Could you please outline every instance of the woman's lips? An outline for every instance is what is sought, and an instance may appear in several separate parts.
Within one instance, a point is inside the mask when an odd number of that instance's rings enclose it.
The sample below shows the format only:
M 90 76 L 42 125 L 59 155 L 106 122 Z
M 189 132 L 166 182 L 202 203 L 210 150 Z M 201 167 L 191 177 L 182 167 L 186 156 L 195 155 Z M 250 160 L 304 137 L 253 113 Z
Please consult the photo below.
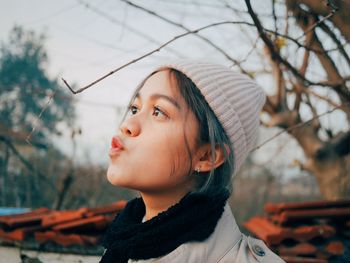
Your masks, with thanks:
M 111 147 L 109 151 L 109 155 L 112 156 L 114 156 L 121 152 L 124 148 L 122 143 L 120 139 L 117 137 L 113 137 L 111 143 Z

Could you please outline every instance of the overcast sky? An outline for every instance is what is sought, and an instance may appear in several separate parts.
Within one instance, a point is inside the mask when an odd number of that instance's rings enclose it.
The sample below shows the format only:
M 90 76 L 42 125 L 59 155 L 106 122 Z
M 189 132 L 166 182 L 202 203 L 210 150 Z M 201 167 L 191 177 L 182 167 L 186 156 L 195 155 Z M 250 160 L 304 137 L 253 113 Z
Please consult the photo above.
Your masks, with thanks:
M 184 31 L 157 19 L 118 0 L 88 1 L 50 0 L 46 1 L 33 0 L 29 1 L 21 0 L 0 0 L 0 41 L 6 41 L 9 32 L 14 25 L 19 25 L 27 29 L 46 33 L 48 37 L 46 45 L 50 61 L 48 70 L 51 76 L 63 77 L 68 81 L 81 87 L 114 69 L 154 49 Z M 105 163 L 109 160 L 107 154 L 111 138 L 119 125 L 118 109 L 126 105 L 133 90 L 142 78 L 158 64 L 170 58 L 185 57 L 206 58 L 229 66 L 230 64 L 221 54 L 197 38 L 190 36 L 172 43 L 168 48 L 124 69 L 79 95 L 75 95 L 78 115 L 76 126 L 81 127 L 83 133 L 78 140 L 78 159 L 83 160 L 88 156 L 90 160 Z M 215 22 L 232 19 L 232 12 L 223 6 L 223 1 L 198 1 L 201 5 L 192 0 L 178 0 L 172 1 L 149 0 L 135 2 L 193 29 Z M 250 43 L 255 38 L 247 38 L 240 27 L 221 26 L 203 32 L 229 53 L 237 59 L 243 58 L 250 50 Z M 264 147 L 264 153 L 260 154 L 263 162 L 272 158 L 275 150 L 281 156 L 300 157 L 301 152 L 295 148 L 295 143 L 286 137 L 280 141 L 284 145 L 281 151 L 274 142 Z M 68 131 L 65 136 L 57 140 L 59 145 L 68 155 L 72 155 L 72 145 L 67 138 Z M 253 1 L 256 10 L 268 10 L 266 4 L 272 1 Z M 260 82 L 267 93 L 272 86 L 261 78 Z M 253 67 L 257 60 L 251 59 L 248 63 Z M 236 8 L 245 9 L 236 0 Z M 262 135 L 264 140 L 270 135 Z
M 184 31 L 159 20 L 116 0 L 92 1 L 87 2 L 62 0 L 58 1 L 33 1 L 15 0 L 9 1 L 1 0 L 0 14 L 1 18 L 0 29 L 0 41 L 6 41 L 10 30 L 15 24 L 39 33 L 44 32 L 48 37 L 46 45 L 49 57 L 49 66 L 48 70 L 51 75 L 63 77 L 71 83 L 75 82 L 80 86 L 85 85 L 106 73 L 141 55 L 154 49 L 177 34 L 183 33 Z M 207 57 L 227 64 L 224 58 L 207 45 L 195 38 L 188 37 L 178 41 L 168 48 L 121 71 L 81 94 L 76 96 L 78 117 L 76 127 L 82 127 L 83 133 L 78 142 L 78 152 L 90 155 L 92 159 L 102 161 L 106 160 L 110 139 L 118 125 L 118 107 L 126 105 L 133 90 L 137 84 L 154 66 L 168 58 L 185 57 Z M 232 18 L 232 13 L 211 1 L 201 7 L 189 1 L 181 1 L 172 3 L 156 0 L 138 2 L 164 15 L 189 26 L 193 29 L 213 22 Z M 224 33 L 224 26 L 220 30 L 208 32 L 215 33 L 222 43 L 234 38 Z M 71 152 L 71 146 L 65 136 L 60 144 L 67 153 Z

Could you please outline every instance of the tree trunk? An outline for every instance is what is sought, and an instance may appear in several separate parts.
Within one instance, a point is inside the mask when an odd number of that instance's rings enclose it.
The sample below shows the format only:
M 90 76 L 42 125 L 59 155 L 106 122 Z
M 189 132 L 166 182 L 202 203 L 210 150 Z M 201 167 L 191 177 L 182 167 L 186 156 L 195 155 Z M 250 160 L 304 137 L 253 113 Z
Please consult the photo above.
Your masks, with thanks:
M 311 123 L 306 123 L 299 127 L 293 127 L 300 124 L 301 120 L 299 107 L 295 107 L 294 111 L 290 109 L 281 107 L 272 107 L 269 112 L 271 119 L 269 125 L 276 126 L 287 130 L 290 135 L 295 138 L 302 149 L 306 159 L 305 163 L 301 164 L 301 168 L 311 173 L 316 178 L 321 194 L 327 199 L 340 199 L 350 196 L 350 131 L 343 133 L 339 133 L 334 137 L 331 133 L 327 139 L 322 139 L 319 137 L 320 123 L 317 123 L 317 118 Z M 303 30 L 305 34 L 312 37 L 311 41 L 306 41 L 307 45 L 313 50 L 317 50 L 324 51 L 324 48 L 315 31 L 308 28 L 316 23 L 316 14 L 324 17 L 331 13 L 332 7 L 326 5 L 327 1 L 311 0 L 287 0 L 286 2 L 288 11 L 293 14 L 298 26 Z M 335 62 L 329 54 L 325 52 L 313 53 L 318 59 L 326 74 L 326 78 L 331 82 L 344 83 L 337 86 L 327 88 L 336 92 L 341 103 L 349 103 L 349 90 L 338 68 Z M 350 9 L 350 3 L 342 1 L 334 1 L 334 4 L 339 8 L 332 17 L 331 20 L 335 26 L 340 30 L 345 39 L 350 40 L 350 16 L 347 14 Z M 275 89 L 278 91 L 285 88 L 280 84 L 280 76 L 274 78 L 277 84 Z M 312 104 L 306 100 L 302 102 L 309 105 L 314 117 L 318 114 Z M 350 121 L 350 106 L 344 106 L 341 110 L 345 113 Z M 300 74 L 304 75 L 308 65 L 303 65 L 299 70 Z M 303 87 L 298 91 L 303 93 L 311 87 L 298 83 Z M 280 65 L 271 59 L 270 63 L 273 68 L 280 68 Z M 300 4 L 307 6 L 309 10 L 301 9 Z M 275 96 L 269 96 L 269 101 L 274 101 Z M 271 58 L 273 54 L 265 54 Z M 279 98 L 279 103 L 284 98 Z M 280 52 L 277 48 L 274 52 Z M 294 83 L 294 88 L 298 84 Z
M 310 171 L 314 175 L 317 180 L 321 194 L 327 199 L 338 199 L 345 198 L 350 196 L 350 156 L 348 155 L 342 158 L 328 158 L 324 160 L 318 160 L 317 158 L 311 159 L 311 157 L 305 165 L 305 168 Z
M 306 125 L 299 128 L 291 130 L 289 134 L 294 137 L 302 148 L 304 152 L 306 160 L 301 166 L 302 169 L 307 171 L 314 175 L 318 183 L 319 189 L 322 195 L 327 199 L 331 200 L 344 198 L 350 196 L 350 155 L 346 154 L 349 150 L 350 145 L 348 142 L 349 137 L 343 136 L 344 140 L 334 140 L 334 143 L 327 142 L 327 143 L 321 141 L 316 135 L 314 130 L 311 125 Z

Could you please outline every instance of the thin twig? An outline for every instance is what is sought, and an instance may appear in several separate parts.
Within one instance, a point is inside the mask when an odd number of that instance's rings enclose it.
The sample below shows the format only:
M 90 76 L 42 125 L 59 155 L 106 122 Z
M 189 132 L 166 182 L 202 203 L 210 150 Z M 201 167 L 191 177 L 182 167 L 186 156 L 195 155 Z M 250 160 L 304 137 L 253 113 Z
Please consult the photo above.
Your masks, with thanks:
M 337 46 L 337 50 L 342 54 L 344 58 L 347 62 L 350 67 L 350 58 L 346 51 L 344 47 L 347 43 L 345 40 L 345 44 L 342 44 L 334 32 L 326 23 L 321 23 L 319 27 L 327 34 L 329 35 L 329 36 Z
M 305 92 L 322 100 L 326 101 L 326 102 L 334 107 L 339 108 L 337 107 L 341 108 L 341 106 L 329 98 L 327 97 L 322 96 L 310 89 L 304 89 L 303 92 Z
M 127 24 L 123 21 L 119 20 L 114 16 L 110 15 L 107 13 L 90 4 L 83 0 L 78 0 L 78 2 L 88 9 L 112 23 L 122 27 L 122 30 L 127 29 L 129 33 L 132 33 L 147 40 L 151 43 L 158 45 L 162 44 L 158 41 L 159 40 L 153 38 L 148 34 L 146 34 L 140 30 L 137 29 Z M 175 55 L 181 57 L 182 55 L 178 52 L 170 48 L 167 48 L 167 51 L 170 52 Z
M 166 46 L 180 38 L 188 35 L 193 34 L 208 28 L 226 24 L 236 24 L 252 26 L 256 26 L 255 24 L 244 21 L 224 21 L 210 24 L 194 30 L 178 35 L 174 37 L 160 46 L 153 50 L 137 58 L 130 61 L 114 70 L 113 70 L 94 81 L 87 85 L 75 91 L 71 87 L 67 81 L 63 77 L 62 80 L 69 89 L 73 94 L 78 94 L 96 84 L 115 73 L 124 68 L 151 55 L 152 54 L 159 51 Z M 278 54 L 277 53 L 277 58 L 298 77 L 310 85 L 329 86 L 328 83 L 322 82 L 314 82 L 309 80 L 304 77 L 287 61 Z M 265 31 L 267 32 L 274 33 L 274 31 L 261 28 L 261 32 Z M 339 83 L 335 83 L 334 85 L 339 85 Z M 273 50 L 273 45 L 270 41 Z M 290 39 L 289 36 L 285 38 Z M 265 35 L 266 39 L 268 37 Z M 282 36 L 284 35 L 278 34 Z
M 174 26 L 176 26 L 189 32 L 191 31 L 190 29 L 182 24 L 173 21 L 165 17 L 160 15 L 157 13 L 142 6 L 136 4 L 128 0 L 120 0 L 122 1 L 133 7 L 149 14 L 162 20 Z M 234 62 L 234 65 L 238 65 L 242 73 L 248 74 L 248 72 L 241 67 L 241 62 L 237 60 L 232 57 L 220 47 L 214 43 L 209 39 L 203 36 L 198 34 L 194 34 L 194 36 L 201 39 L 214 48 L 222 54 L 228 59 L 233 62 Z
M 326 20 L 333 16 L 335 14 L 336 10 L 332 10 L 328 15 L 324 17 L 320 20 L 316 22 L 312 25 L 308 29 L 303 32 L 304 33 L 295 39 L 298 40 L 303 37 L 308 33 L 312 31 L 318 26 Z
M 149 56 L 154 53 L 159 51 L 164 47 L 168 45 L 178 39 L 188 35 L 197 33 L 198 32 L 208 28 L 226 24 L 243 24 L 251 26 L 254 26 L 254 24 L 248 22 L 242 21 L 222 21 L 224 22 L 219 22 L 210 24 L 202 27 L 176 36 L 171 39 L 155 49 L 143 55 L 142 56 L 132 60 L 129 62 L 121 66 L 114 70 L 113 70 L 101 77 L 89 84 L 75 91 L 73 90 L 66 80 L 62 78 L 62 79 L 65 84 L 73 94 L 81 93 L 83 91 L 98 83 L 99 82 L 115 73 L 120 70 L 128 66 Z
M 328 0 L 327 3 L 327 5 L 331 7 L 331 11 L 328 15 L 324 17 L 320 20 L 316 22 L 303 32 L 303 34 L 299 36 L 299 37 L 295 39 L 298 40 L 303 37 L 308 33 L 313 30 L 325 21 L 332 17 L 339 8 L 332 2 L 334 1 Z
M 252 46 L 252 47 L 247 53 L 245 57 L 241 60 L 240 59 L 240 63 L 242 63 L 246 61 L 256 48 L 259 38 L 258 36 L 255 41 Z M 233 64 L 232 66 L 234 66 Z
M 275 32 L 276 32 L 278 31 L 277 20 L 275 5 L 276 0 L 272 0 L 272 14 L 274 22 L 274 24 Z
M 44 112 L 48 107 L 54 97 L 56 93 L 56 91 L 54 91 L 49 97 L 48 101 L 46 103 L 37 117 L 35 121 L 31 131 L 28 135 L 26 139 L 26 142 L 30 145 L 31 145 L 30 141 L 31 137 L 35 130 L 38 125 L 39 121 L 40 120 L 42 115 Z

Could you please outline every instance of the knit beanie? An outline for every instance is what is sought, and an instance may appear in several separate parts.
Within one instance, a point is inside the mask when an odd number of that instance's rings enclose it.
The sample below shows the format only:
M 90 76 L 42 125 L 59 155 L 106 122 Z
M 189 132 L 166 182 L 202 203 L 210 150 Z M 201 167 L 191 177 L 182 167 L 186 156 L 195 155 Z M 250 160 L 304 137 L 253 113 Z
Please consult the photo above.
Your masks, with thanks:
M 173 61 L 160 65 L 156 70 L 167 68 L 173 68 L 185 74 L 197 87 L 203 95 L 218 119 L 227 135 L 230 140 L 233 151 L 234 161 L 234 168 L 233 175 L 237 173 L 251 151 L 256 145 L 258 136 L 259 118 L 259 114 L 266 100 L 266 97 L 262 89 L 258 86 L 256 82 L 246 75 L 235 72 L 229 68 L 222 65 L 214 64 L 210 62 L 199 60 L 182 59 Z

